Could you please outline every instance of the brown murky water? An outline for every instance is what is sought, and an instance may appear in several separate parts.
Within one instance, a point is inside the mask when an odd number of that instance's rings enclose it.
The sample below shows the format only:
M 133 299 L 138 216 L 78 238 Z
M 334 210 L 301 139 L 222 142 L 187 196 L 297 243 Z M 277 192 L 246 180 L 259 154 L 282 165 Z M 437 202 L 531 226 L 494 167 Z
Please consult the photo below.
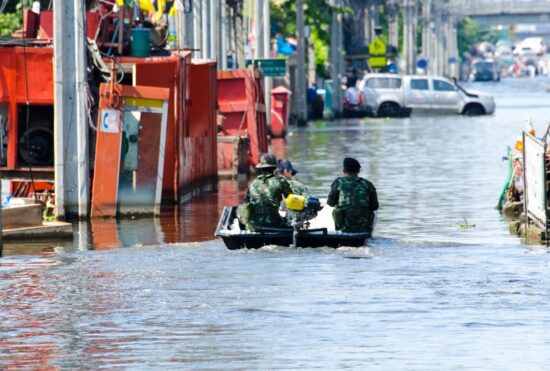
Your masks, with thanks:
M 550 114 L 550 79 L 512 79 L 473 87 L 494 93 L 498 104 L 496 115 L 476 118 L 456 116 L 414 116 L 409 119 L 381 120 L 374 119 L 311 123 L 305 128 L 294 128 L 286 141 L 274 141 L 273 152 L 292 161 L 300 171 L 299 177 L 317 195 L 325 197 L 334 178 L 339 174 L 343 156 L 356 156 L 363 164 L 362 173 L 377 186 L 381 205 L 374 237 L 363 249 L 297 249 L 276 246 L 255 251 L 230 251 L 212 237 L 222 205 L 239 203 L 247 185 L 222 180 L 218 193 L 202 196 L 174 212 L 166 212 L 159 218 L 75 225 L 75 242 L 8 246 L 0 264 L 0 369 L 276 369 L 445 369 L 545 369 L 549 363 L 550 331 L 550 254 L 545 246 L 528 246 L 508 232 L 508 225 L 494 208 L 508 168 L 501 160 L 507 145 L 513 143 L 530 115 L 539 134 L 545 130 Z

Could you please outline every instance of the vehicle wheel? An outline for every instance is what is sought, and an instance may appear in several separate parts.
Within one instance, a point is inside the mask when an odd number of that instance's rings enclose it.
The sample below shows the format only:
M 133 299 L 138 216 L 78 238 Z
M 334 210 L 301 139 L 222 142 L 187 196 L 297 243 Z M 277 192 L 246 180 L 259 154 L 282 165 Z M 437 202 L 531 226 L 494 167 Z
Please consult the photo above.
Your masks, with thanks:
M 46 128 L 37 127 L 31 129 L 19 138 L 19 153 L 24 163 L 36 166 L 51 166 L 53 163 L 53 136 L 50 130 Z
M 400 107 L 397 103 L 391 102 L 385 102 L 380 105 L 380 106 L 378 110 L 378 116 L 381 117 L 395 117 L 399 115 Z
M 477 116 L 485 114 L 485 110 L 481 105 L 477 104 L 473 104 L 466 106 L 463 111 L 463 114 L 469 116 Z

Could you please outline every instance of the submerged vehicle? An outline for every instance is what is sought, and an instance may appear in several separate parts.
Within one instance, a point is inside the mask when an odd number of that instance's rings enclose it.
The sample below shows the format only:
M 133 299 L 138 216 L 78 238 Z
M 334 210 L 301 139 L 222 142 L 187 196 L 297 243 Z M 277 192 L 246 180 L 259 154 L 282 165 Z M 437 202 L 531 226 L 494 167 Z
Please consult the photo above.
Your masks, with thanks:
M 247 231 L 237 218 L 237 206 L 225 206 L 214 235 L 223 239 L 226 246 L 229 250 L 244 249 L 257 249 L 271 245 L 315 248 L 320 247 L 329 247 L 333 248 L 344 247 L 361 247 L 372 235 L 372 225 L 368 232 L 354 233 L 330 230 L 326 227 L 322 228 L 311 228 L 311 222 L 317 215 L 318 211 L 322 208 L 318 199 L 314 198 L 309 198 L 300 205 L 290 205 L 287 198 L 286 226 L 279 228 L 263 228 L 256 231 Z
M 493 96 L 481 92 L 467 91 L 454 81 L 441 76 L 419 75 L 400 75 L 368 74 L 363 77 L 361 86 L 365 100 L 365 104 L 369 105 L 378 116 L 393 116 L 405 109 L 416 111 L 427 111 L 433 113 L 451 113 L 469 115 L 493 114 L 495 110 L 495 102 Z

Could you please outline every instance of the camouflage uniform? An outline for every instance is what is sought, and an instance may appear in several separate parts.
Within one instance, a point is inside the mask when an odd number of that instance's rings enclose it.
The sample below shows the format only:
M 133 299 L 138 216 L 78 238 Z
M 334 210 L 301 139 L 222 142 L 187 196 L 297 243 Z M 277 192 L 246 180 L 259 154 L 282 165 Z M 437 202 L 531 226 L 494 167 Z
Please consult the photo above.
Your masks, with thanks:
M 328 197 L 327 204 L 334 207 L 333 215 L 336 229 L 345 232 L 370 232 L 372 227 L 374 212 L 379 207 L 376 190 L 372 183 L 354 174 L 347 174 L 347 175 L 336 179 L 333 183 Z
M 239 220 L 245 225 L 248 230 L 254 231 L 264 227 L 281 227 L 283 224 L 283 220 L 278 212 L 281 201 L 292 192 L 290 185 L 284 178 L 276 176 L 273 174 L 261 174 L 251 183 L 245 196 L 244 201 L 244 205 L 240 206 L 241 211 L 238 211 Z M 243 212 L 243 208 L 248 208 L 248 212 Z
M 304 195 L 309 195 L 309 191 L 307 187 L 300 182 L 294 178 L 287 180 L 289 184 L 293 194 Z

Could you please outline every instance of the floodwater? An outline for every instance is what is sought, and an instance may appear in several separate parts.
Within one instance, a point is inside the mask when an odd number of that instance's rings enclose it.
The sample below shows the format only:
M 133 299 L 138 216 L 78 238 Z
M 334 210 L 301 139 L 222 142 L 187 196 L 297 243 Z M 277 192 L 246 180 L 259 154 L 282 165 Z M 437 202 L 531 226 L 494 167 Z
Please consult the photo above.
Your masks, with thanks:
M 340 173 L 342 157 L 355 156 L 363 163 L 362 174 L 377 186 L 381 206 L 373 239 L 364 248 L 300 249 L 269 247 L 256 251 L 230 251 L 212 236 L 222 205 L 238 203 L 247 185 L 221 181 L 218 193 L 203 196 L 173 213 L 168 212 L 156 220 L 147 219 L 76 225 L 74 242 L 7 246 L 0 265 L 0 369 L 247 369 L 512 370 L 536 370 L 550 368 L 550 250 L 546 246 L 530 245 L 508 232 L 508 225 L 495 208 L 508 166 L 502 159 L 506 146 L 513 143 L 531 116 L 538 134 L 542 135 L 550 118 L 550 79 L 534 78 L 466 86 L 494 93 L 497 101 L 496 115 L 476 118 L 456 116 L 414 116 L 409 119 L 373 119 L 310 123 L 308 127 L 293 129 L 286 141 L 274 141 L 273 151 L 292 160 L 300 172 L 299 177 L 316 194 L 325 198 L 332 180 Z

